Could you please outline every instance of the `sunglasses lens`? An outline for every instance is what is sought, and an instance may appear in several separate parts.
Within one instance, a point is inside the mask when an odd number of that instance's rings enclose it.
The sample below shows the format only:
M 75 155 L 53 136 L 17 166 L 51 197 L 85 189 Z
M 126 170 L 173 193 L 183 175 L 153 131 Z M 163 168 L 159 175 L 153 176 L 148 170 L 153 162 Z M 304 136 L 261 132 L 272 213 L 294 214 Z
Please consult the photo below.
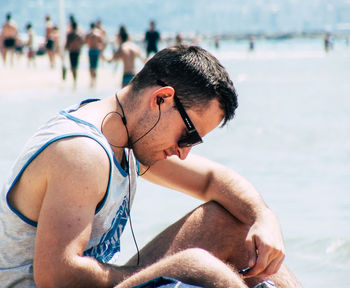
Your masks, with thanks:
M 202 139 L 197 132 L 192 132 L 184 137 L 178 141 L 178 146 L 181 148 L 189 147 L 194 146 L 203 142 Z

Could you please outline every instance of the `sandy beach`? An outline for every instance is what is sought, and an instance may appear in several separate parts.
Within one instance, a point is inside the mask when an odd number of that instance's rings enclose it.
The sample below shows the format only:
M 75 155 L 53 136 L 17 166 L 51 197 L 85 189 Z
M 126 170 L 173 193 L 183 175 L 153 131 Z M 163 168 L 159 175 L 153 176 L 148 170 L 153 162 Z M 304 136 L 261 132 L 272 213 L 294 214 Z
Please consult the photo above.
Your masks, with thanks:
M 27 57 L 24 54 L 19 60 L 15 57 L 13 66 L 8 62 L 5 67 L 2 61 L 0 63 L 0 108 L 1 134 L 1 138 L 5 140 L 0 143 L 0 149 L 3 153 L 0 156 L 1 161 L 0 174 L 0 183 L 4 180 L 14 160 L 29 137 L 35 132 L 38 127 L 53 115 L 62 109 L 79 102 L 88 98 L 104 98 L 113 95 L 120 87 L 121 79 L 122 65 L 118 65 L 116 70 L 116 63 L 110 64 L 104 62 L 100 63 L 97 76 L 97 83 L 94 89 L 90 89 L 90 79 L 87 53 L 83 50 L 80 61 L 78 73 L 77 87 L 74 90 L 72 76 L 68 67 L 67 71 L 66 80 L 62 81 L 62 64 L 58 57 L 54 70 L 50 68 L 48 57 L 46 55 L 36 58 L 36 67 L 27 67 Z M 68 58 L 65 66 L 68 66 Z
M 28 66 L 26 55 L 22 55 L 19 59 L 15 54 L 13 65 L 10 65 L 8 58 L 6 65 L 2 62 L 0 68 L 0 79 L 2 79 L 0 87 L 0 94 L 3 95 L 9 93 L 31 90 L 40 91 L 55 88 L 72 88 L 73 93 L 73 83 L 67 56 L 65 65 L 67 68 L 66 80 L 63 82 L 62 75 L 62 62 L 58 57 L 56 60 L 56 65 L 54 69 L 50 68 L 48 57 L 44 55 L 36 58 L 36 67 Z M 97 92 L 106 85 L 114 86 L 114 89 L 119 88 L 121 79 L 120 69 L 122 65 L 118 65 L 116 71 L 114 68 L 116 64 L 115 63 L 111 64 L 101 61 L 98 71 L 97 86 L 94 90 Z M 78 73 L 77 87 L 76 91 L 83 89 L 89 89 L 90 79 L 88 65 L 87 53 L 82 52 Z

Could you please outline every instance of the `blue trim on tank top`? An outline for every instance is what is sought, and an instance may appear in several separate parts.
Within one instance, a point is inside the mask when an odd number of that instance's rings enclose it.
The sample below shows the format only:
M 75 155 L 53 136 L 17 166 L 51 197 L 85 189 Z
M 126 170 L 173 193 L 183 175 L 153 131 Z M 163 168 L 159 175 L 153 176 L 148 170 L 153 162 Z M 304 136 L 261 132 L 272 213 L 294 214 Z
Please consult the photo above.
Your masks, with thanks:
M 120 173 L 121 173 L 123 177 L 127 177 L 128 175 L 128 171 L 125 171 L 121 166 L 121 165 L 116 158 L 114 154 L 113 155 L 113 159 L 114 163 L 118 169 Z
M 139 162 L 136 158 L 135 156 L 137 168 L 137 174 L 139 177 L 140 167 Z
M 67 110 L 68 111 L 62 110 L 60 113 L 68 118 L 72 120 L 89 126 L 95 129 L 102 135 L 105 137 L 102 132 L 102 131 L 92 124 L 88 122 L 69 114 L 69 113 L 77 111 L 82 105 L 94 102 L 100 101 L 102 99 L 96 98 L 90 98 L 92 99 L 87 99 L 80 102 L 81 103 L 75 106 L 77 107 Z M 128 171 L 126 171 L 122 168 L 120 164 L 113 154 L 113 158 L 114 162 L 122 175 L 125 177 L 128 175 Z M 140 170 L 139 162 L 135 157 L 137 168 L 137 174 L 139 174 Z M 126 151 L 124 148 L 124 153 L 126 153 Z M 107 142 L 109 141 L 106 138 Z
M 99 134 L 103 135 L 100 129 L 99 129 L 94 125 L 86 121 L 76 117 L 72 115 L 68 112 L 64 110 L 63 110 L 59 112 L 59 113 L 69 119 L 78 123 L 80 123 L 84 125 L 88 126 L 96 130 Z M 74 112 L 73 110 L 72 112 Z
M 60 114 L 66 117 L 71 120 L 81 124 L 86 125 L 94 129 L 105 138 L 108 143 L 108 141 L 105 137 L 100 129 L 99 129 L 94 125 L 88 122 L 70 114 L 67 111 L 63 110 L 59 112 L 61 113 Z M 121 174 L 123 177 L 127 177 L 128 175 L 128 171 L 125 171 L 122 167 L 121 165 L 115 157 L 113 152 L 113 161 Z M 77 110 L 71 109 L 70 112 L 73 112 Z M 80 103 L 80 105 L 84 104 L 84 101 Z M 91 100 L 93 99 L 88 99 Z
M 102 100 L 98 98 L 92 98 L 90 99 L 86 99 L 82 101 L 78 104 L 74 107 L 76 108 L 72 108 L 67 111 L 69 113 L 77 111 L 82 105 L 87 104 L 92 102 L 96 102 Z
M 102 146 L 108 156 L 111 167 L 112 168 L 112 160 L 109 153 L 107 148 L 98 140 L 89 135 L 81 133 L 67 134 L 58 136 L 52 139 L 47 142 L 36 151 L 23 166 L 19 173 L 17 175 L 6 194 L 6 198 L 7 204 L 11 211 L 17 215 L 21 219 L 28 224 L 37 227 L 37 222 L 30 219 L 25 216 L 10 205 L 8 197 L 10 192 L 18 181 L 24 171 L 31 162 L 45 149 L 51 144 L 59 140 L 72 137 L 86 137 L 94 140 Z M 109 176 L 107 191 L 102 203 L 99 208 L 95 211 L 95 215 L 102 209 L 104 205 L 109 194 L 110 188 L 110 184 L 112 176 L 112 169 L 110 169 Z

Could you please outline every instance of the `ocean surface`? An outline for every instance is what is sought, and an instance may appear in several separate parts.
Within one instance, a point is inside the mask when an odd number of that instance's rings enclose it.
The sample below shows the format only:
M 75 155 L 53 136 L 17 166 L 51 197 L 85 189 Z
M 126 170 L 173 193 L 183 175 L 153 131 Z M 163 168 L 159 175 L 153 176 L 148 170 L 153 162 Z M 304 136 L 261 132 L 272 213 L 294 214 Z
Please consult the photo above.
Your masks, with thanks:
M 197 153 L 235 169 L 251 181 L 280 220 L 285 241 L 287 255 L 285 261 L 305 287 L 350 287 L 350 80 L 350 49 L 343 40 L 336 40 L 334 50 L 327 54 L 323 50 L 322 39 L 295 39 L 282 41 L 257 41 L 255 52 L 248 52 L 248 43 L 237 41 L 221 42 L 220 49 L 214 49 L 213 43 L 200 43 L 216 55 L 229 72 L 239 94 L 239 107 L 234 120 L 226 127 L 216 130 L 204 138 L 204 143 L 194 148 L 192 153 Z M 114 85 L 99 86 L 95 92 L 82 88 L 73 93 L 70 86 L 64 84 L 44 91 L 31 91 L 11 92 L 0 96 L 1 139 L 0 144 L 0 183 L 4 181 L 12 163 L 27 139 L 49 116 L 64 107 L 90 97 L 106 98 L 117 89 Z M 132 219 L 137 242 L 141 247 L 167 226 L 201 203 L 182 194 L 159 187 L 141 180 L 132 211 Z M 122 239 L 121 263 L 136 252 L 128 227 Z
M 73 14 L 77 20 L 84 28 L 88 29 L 90 22 L 101 18 L 108 32 L 114 34 L 120 24 L 126 25 L 131 33 L 144 33 L 148 26 L 148 22 L 152 19 L 156 20 L 158 28 L 164 33 L 186 32 L 195 33 L 268 33 L 310 32 L 323 31 L 345 33 L 350 31 L 350 4 L 348 0 L 314 0 L 310 1 L 300 0 L 218 0 L 214 1 L 210 0 L 133 0 L 123 1 L 109 0 L 105 1 L 87 0 L 64 0 L 64 4 L 66 16 Z M 50 14 L 54 23 L 59 24 L 58 10 L 60 0 L 0 0 L 0 19 L 5 20 L 5 13 L 12 12 L 13 18 L 18 24 L 22 32 L 28 20 L 32 22 L 34 30 L 39 34 L 44 32 L 44 18 L 46 14 Z

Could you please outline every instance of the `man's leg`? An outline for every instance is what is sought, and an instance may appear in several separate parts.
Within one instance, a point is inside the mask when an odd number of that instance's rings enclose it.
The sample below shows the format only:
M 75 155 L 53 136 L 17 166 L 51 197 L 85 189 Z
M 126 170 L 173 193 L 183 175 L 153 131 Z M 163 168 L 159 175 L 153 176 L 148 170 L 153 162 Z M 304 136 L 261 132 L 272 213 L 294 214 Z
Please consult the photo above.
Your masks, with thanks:
M 1 51 L 2 56 L 4 65 L 6 65 L 7 53 L 7 49 L 6 48 L 2 48 Z
M 248 255 L 245 245 L 245 241 L 248 230 L 248 226 L 243 224 L 231 215 L 221 206 L 213 201 L 202 205 L 171 226 L 161 233 L 141 250 L 140 255 L 140 262 L 141 266 L 146 266 L 155 263 L 164 257 L 172 255 L 184 250 L 192 248 L 200 248 L 208 251 L 223 262 L 233 266 L 236 271 L 246 267 L 248 263 Z M 268 278 L 275 282 L 278 287 L 300 287 L 300 285 L 283 263 L 278 273 Z M 245 280 L 250 288 L 264 279 L 250 278 Z M 127 264 L 135 265 L 137 256 L 134 256 Z
M 91 81 L 90 84 L 90 88 L 94 88 L 96 84 L 96 69 L 92 69 L 91 67 L 90 72 L 90 77 Z
M 170 277 L 181 281 L 185 283 L 208 288 L 245 288 L 247 287 L 239 275 L 231 270 L 228 265 L 225 264 L 217 258 L 213 256 L 205 250 L 197 248 L 191 248 L 166 257 L 135 274 L 118 285 L 117 288 L 122 288 L 133 287 L 160 276 Z

